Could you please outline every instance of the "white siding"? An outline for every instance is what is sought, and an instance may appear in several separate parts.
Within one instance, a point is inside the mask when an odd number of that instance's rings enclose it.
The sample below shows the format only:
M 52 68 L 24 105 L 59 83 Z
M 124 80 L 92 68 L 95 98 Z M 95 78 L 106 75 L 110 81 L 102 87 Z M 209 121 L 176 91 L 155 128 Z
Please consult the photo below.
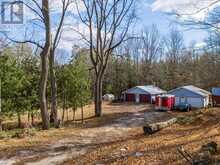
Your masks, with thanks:
M 135 102 L 138 103 L 140 102 L 140 95 L 139 94 L 135 94 Z
M 175 105 L 178 105 L 179 103 L 180 98 L 179 97 L 175 97 Z
M 196 108 L 200 108 L 204 107 L 204 102 L 203 98 L 196 98 L 188 97 L 187 99 L 187 103 L 191 105 L 191 106 Z
M 205 97 L 207 98 L 204 98 L 204 107 L 207 107 L 209 104 L 209 97 Z
M 184 97 L 186 98 L 175 97 L 175 104 L 176 106 L 179 105 L 181 100 L 182 100 L 182 103 L 186 103 L 191 105 L 192 107 L 197 108 L 202 108 L 208 105 L 208 101 L 204 98 L 205 99 L 198 97 L 199 98 L 195 97 Z

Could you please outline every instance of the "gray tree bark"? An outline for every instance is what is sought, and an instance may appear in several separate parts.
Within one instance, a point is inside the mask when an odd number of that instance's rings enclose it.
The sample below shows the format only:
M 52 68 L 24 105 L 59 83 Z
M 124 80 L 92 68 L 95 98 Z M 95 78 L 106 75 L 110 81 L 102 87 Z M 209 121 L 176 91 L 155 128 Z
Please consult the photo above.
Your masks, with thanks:
M 52 124 L 53 122 L 56 127 L 58 123 L 57 104 L 57 88 L 56 79 L 54 67 L 55 60 L 54 55 L 55 55 L 53 50 L 51 48 L 50 53 L 50 58 L 49 56 L 50 60 L 49 59 L 50 67 L 50 76 L 51 92 L 51 108 L 50 121 Z
M 42 0 L 42 12 L 44 20 L 45 28 L 45 35 L 46 37 L 44 46 L 42 51 L 40 55 L 41 55 L 41 69 L 40 88 L 40 107 L 42 119 L 42 128 L 45 129 L 49 129 L 49 119 L 47 105 L 46 92 L 48 76 L 48 59 L 51 43 L 50 17 L 49 10 L 49 4 L 48 0 Z

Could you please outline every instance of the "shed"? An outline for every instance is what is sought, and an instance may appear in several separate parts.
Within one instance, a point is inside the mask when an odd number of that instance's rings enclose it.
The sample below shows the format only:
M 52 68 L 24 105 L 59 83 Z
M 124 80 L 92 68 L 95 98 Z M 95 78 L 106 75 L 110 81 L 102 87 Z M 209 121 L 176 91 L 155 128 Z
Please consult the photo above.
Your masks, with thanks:
M 115 100 L 115 96 L 112 94 L 106 94 L 103 96 L 103 100 L 106 101 L 114 101 Z
M 163 94 L 167 92 L 163 90 L 158 87 L 157 87 L 153 85 L 148 85 L 146 86 L 138 86 L 131 88 L 127 90 L 122 93 L 123 95 L 124 101 L 130 102 L 143 103 L 154 103 L 157 95 Z
M 211 102 L 211 93 L 203 89 L 196 87 L 192 85 L 187 85 L 189 86 L 183 86 L 172 90 L 167 93 L 174 95 L 175 95 L 175 105 L 177 105 L 181 103 L 185 103 L 189 104 L 194 108 L 203 108 L 208 106 Z
M 215 105 L 220 105 L 220 87 L 215 87 L 213 88 L 212 89 L 212 95 L 213 101 Z

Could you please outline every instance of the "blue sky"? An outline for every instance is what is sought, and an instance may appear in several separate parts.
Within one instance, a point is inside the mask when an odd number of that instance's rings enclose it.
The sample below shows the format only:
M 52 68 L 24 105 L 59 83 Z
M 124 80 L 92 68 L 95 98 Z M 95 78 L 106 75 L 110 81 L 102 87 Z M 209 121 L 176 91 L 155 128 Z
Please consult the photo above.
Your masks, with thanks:
M 138 11 L 137 10 L 139 19 L 137 22 L 134 30 L 137 31 L 146 27 L 151 27 L 153 23 L 157 26 L 162 36 L 167 36 L 167 35 L 172 27 L 173 26 L 179 29 L 183 34 L 186 47 L 190 45 L 190 43 L 194 41 L 197 43 L 202 43 L 207 35 L 207 32 L 200 30 L 189 30 L 190 28 L 182 27 L 179 25 L 174 23 L 174 19 L 170 16 L 164 13 L 169 12 L 175 10 L 181 11 L 182 10 L 185 12 L 190 12 L 195 10 L 195 6 L 197 5 L 202 8 L 203 7 L 214 1 L 215 0 L 205 0 L 207 1 L 199 0 L 139 0 Z M 75 36 L 74 31 L 68 31 L 63 34 L 64 41 L 59 44 L 59 47 L 66 50 L 70 52 L 74 42 L 71 37 Z M 41 36 L 42 32 L 38 29 L 33 31 L 29 29 L 27 36 L 33 38 L 37 38 Z M 54 10 L 59 12 L 61 4 L 61 0 L 51 0 L 50 4 Z M 18 28 L 13 28 L 14 30 L 10 33 L 12 36 L 22 38 L 22 33 L 18 32 Z M 195 19 L 204 19 L 208 14 L 204 12 L 201 12 L 195 15 Z M 25 17 L 29 17 L 31 18 L 36 17 L 26 10 Z M 56 22 L 58 15 L 54 13 L 52 16 L 53 24 Z M 76 10 L 74 6 L 70 7 L 70 11 L 74 13 Z M 72 18 L 67 18 L 67 22 L 73 23 Z M 80 24 L 76 26 L 80 29 L 84 29 Z M 220 5 L 220 4 L 217 4 L 210 9 L 213 9 L 216 5 Z M 24 0 L 28 2 L 30 0 Z
M 146 0 L 147 2 L 146 4 L 139 8 L 138 15 L 139 13 L 139 19 L 140 19 L 137 23 L 138 26 L 143 27 L 149 27 L 153 24 L 157 25 L 158 28 L 161 34 L 161 35 L 166 36 L 169 32 L 172 27 L 178 28 L 178 30 L 182 32 L 184 37 L 185 45 L 188 46 L 194 41 L 199 44 L 200 43 L 202 43 L 207 35 L 207 32 L 203 30 L 195 29 L 188 27 L 182 26 L 179 24 L 175 23 L 175 19 L 171 16 L 160 10 L 153 11 L 152 6 L 152 4 L 156 1 L 152 0 Z

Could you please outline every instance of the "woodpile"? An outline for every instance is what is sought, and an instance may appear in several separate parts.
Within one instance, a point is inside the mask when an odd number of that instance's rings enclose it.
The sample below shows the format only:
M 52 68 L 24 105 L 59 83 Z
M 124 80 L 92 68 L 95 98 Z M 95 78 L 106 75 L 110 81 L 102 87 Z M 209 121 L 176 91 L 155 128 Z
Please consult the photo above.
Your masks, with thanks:
M 167 121 L 155 123 L 150 124 L 146 124 L 143 128 L 144 133 L 145 135 L 152 134 L 158 131 L 159 131 L 164 128 L 168 127 L 173 124 L 177 122 L 177 118 L 173 118 L 168 120 Z

